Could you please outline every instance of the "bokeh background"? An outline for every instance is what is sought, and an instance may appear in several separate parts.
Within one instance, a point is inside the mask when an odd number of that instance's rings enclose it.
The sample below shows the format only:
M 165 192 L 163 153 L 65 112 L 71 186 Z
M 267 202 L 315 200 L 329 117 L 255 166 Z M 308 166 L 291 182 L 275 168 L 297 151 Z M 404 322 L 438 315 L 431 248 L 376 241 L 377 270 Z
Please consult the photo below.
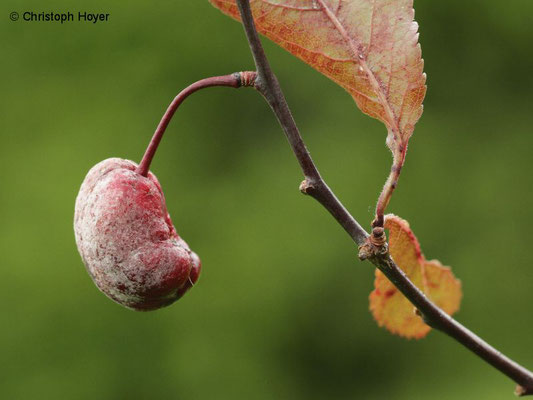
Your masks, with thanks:
M 167 104 L 180 89 L 200 78 L 253 68 L 241 26 L 202 1 L 58 1 L 5 0 L 0 7 L 0 270 L 0 397 L 6 399 L 290 399 L 495 399 L 512 398 L 513 383 L 445 336 L 434 331 L 421 341 L 406 341 L 378 327 L 367 310 L 374 272 L 370 264 L 358 262 L 354 243 L 317 203 L 297 192 L 302 176 L 270 109 L 253 90 L 216 88 L 197 93 L 178 110 L 152 168 L 162 183 L 177 230 L 202 258 L 203 270 L 199 284 L 174 306 L 151 313 L 136 313 L 114 304 L 97 290 L 86 273 L 75 246 L 72 226 L 74 199 L 88 168 L 109 156 L 139 160 Z M 413 136 L 401 180 L 389 210 L 409 220 L 428 258 L 437 258 L 453 268 L 463 285 L 464 299 L 457 318 L 496 347 L 533 369 L 533 271 L 531 259 L 532 192 L 533 3 L 529 0 L 452 0 L 444 2 L 414 2 L 429 84 L 424 113 Z M 311 152 L 328 182 L 349 209 L 367 227 L 390 164 L 383 124 L 360 113 L 347 92 L 265 39 L 265 47 Z M 8 20 L 10 11 L 99 11 L 112 14 L 108 23 L 32 23 Z

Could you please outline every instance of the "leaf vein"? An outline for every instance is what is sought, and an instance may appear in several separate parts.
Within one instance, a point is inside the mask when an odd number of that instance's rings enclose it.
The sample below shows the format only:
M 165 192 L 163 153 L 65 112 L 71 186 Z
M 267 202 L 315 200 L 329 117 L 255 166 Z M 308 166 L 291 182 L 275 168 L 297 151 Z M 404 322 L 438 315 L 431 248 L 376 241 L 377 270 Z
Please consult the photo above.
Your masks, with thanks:
M 383 107 L 388 124 L 388 128 L 391 129 L 399 134 L 400 133 L 397 119 L 393 110 L 392 109 L 387 96 L 383 91 L 376 77 L 364 59 L 364 55 L 360 53 L 356 39 L 351 37 L 346 30 L 337 17 L 325 3 L 324 0 L 317 0 L 327 16 L 341 35 L 348 45 L 353 54 L 354 60 L 360 59 L 360 65 L 368 76 L 371 85 L 378 98 L 381 105 Z

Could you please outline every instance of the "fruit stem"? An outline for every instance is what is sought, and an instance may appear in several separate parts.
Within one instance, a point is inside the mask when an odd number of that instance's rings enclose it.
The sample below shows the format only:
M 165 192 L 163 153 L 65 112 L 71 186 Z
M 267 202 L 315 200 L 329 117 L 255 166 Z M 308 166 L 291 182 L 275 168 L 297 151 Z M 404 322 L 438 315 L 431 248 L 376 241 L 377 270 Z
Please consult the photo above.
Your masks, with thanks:
M 242 86 L 254 86 L 256 77 L 256 72 L 248 71 L 221 76 L 210 77 L 197 81 L 181 91 L 173 100 L 168 107 L 159 123 L 153 136 L 138 167 L 137 166 L 136 172 L 143 176 L 147 176 L 153 158 L 165 131 L 174 114 L 182 102 L 190 95 L 198 90 L 210 87 L 221 86 L 238 88 Z

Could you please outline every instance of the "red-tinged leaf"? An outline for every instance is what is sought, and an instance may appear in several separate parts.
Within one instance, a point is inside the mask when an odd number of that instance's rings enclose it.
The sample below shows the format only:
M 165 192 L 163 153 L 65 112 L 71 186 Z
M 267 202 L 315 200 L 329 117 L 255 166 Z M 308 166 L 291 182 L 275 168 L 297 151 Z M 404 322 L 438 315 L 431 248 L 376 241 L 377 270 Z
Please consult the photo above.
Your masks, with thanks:
M 430 261 L 426 261 L 424 270 L 426 279 L 425 284 L 425 292 L 429 297 L 437 306 L 450 315 L 456 312 L 459 308 L 462 294 L 460 281 L 455 278 L 450 268 L 443 266 L 438 260 L 432 260 Z
M 417 24 L 414 20 L 413 0 L 249 0 L 258 31 L 336 82 L 352 95 L 360 109 L 365 113 L 384 122 L 388 129 L 387 143 L 396 158 L 405 150 L 415 125 L 422 113 L 422 103 L 426 90 L 420 46 L 418 42 Z M 226 14 L 236 19 L 240 18 L 235 0 L 209 0 L 212 4 Z
M 398 266 L 404 271 L 411 281 L 429 297 L 433 302 L 450 315 L 458 310 L 462 294 L 460 281 L 455 278 L 450 269 L 441 265 L 437 260 L 427 261 L 421 251 L 419 243 L 409 226 L 408 222 L 396 216 L 388 214 L 385 219 L 385 228 L 389 230 L 389 251 Z M 380 326 L 384 326 L 393 333 L 409 338 L 423 338 L 431 329 L 414 311 L 414 307 L 379 270 L 376 270 L 375 289 L 370 295 L 370 309 L 374 317 Z

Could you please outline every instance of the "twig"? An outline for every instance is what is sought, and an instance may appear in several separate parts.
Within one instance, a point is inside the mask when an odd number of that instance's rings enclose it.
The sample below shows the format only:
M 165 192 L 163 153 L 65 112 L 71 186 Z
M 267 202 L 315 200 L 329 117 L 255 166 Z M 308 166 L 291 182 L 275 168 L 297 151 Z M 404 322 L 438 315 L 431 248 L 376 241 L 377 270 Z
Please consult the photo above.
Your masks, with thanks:
M 323 180 L 304 143 L 276 78 L 272 72 L 258 36 L 248 0 L 236 0 L 257 70 L 256 88 L 263 95 L 275 114 L 301 167 L 305 178 L 299 188 L 302 192 L 311 196 L 324 206 L 360 247 L 360 257 L 370 261 L 385 274 L 390 281 L 403 293 L 416 308 L 421 316 L 428 325 L 447 334 L 517 383 L 516 395 L 533 395 L 533 373 L 510 359 L 488 344 L 479 337 L 452 318 L 430 301 L 407 277 L 392 259 L 386 250 L 386 246 L 375 247 L 369 240 L 369 235 L 346 209 Z
M 321 177 L 304 143 L 276 78 L 272 72 L 256 31 L 249 7 L 249 3 L 238 1 L 240 11 L 247 16 L 242 18 L 258 74 L 255 83 L 256 89 L 263 95 L 275 114 L 286 135 L 290 145 L 299 163 L 305 178 L 300 187 L 301 191 L 314 197 L 330 212 L 357 244 L 363 244 L 368 236 L 366 232 L 340 202 Z

